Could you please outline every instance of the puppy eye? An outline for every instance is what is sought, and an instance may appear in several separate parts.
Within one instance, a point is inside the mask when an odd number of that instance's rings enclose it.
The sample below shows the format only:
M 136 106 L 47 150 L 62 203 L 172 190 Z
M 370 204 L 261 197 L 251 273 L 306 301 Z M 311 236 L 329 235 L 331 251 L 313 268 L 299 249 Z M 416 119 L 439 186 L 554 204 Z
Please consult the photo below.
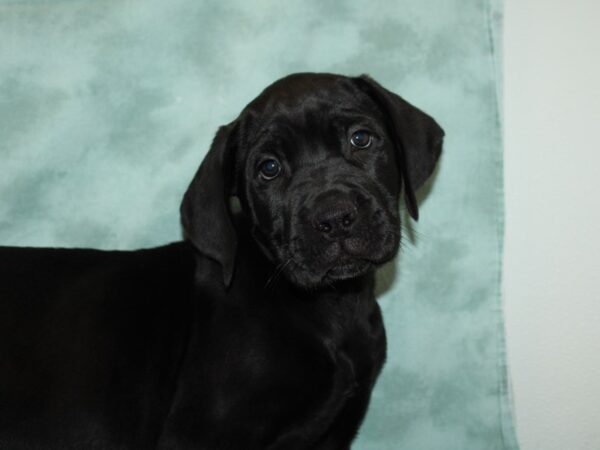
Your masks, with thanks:
M 350 140 L 351 144 L 355 147 L 360 149 L 364 149 L 370 146 L 372 142 L 372 136 L 368 131 L 364 130 L 360 130 L 353 133 Z
M 281 165 L 277 160 L 273 159 L 267 159 L 261 163 L 259 169 L 259 173 L 260 177 L 266 180 L 271 180 L 275 178 L 280 174 L 281 170 Z

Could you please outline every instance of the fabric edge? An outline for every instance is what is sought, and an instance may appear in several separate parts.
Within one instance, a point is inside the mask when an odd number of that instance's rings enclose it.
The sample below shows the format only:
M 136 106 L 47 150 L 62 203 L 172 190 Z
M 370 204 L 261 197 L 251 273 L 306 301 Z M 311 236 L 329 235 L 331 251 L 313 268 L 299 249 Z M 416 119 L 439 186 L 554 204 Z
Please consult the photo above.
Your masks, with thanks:
M 503 445 L 506 450 L 519 450 L 519 447 L 515 423 L 513 395 L 506 350 L 506 332 L 504 320 L 504 297 L 502 287 L 503 274 L 502 266 L 504 251 L 504 237 L 505 231 L 504 172 L 503 153 L 504 149 L 503 104 L 503 75 L 502 71 L 503 63 L 502 45 L 503 19 L 503 0 L 488 0 L 487 5 L 487 12 L 486 16 L 491 58 L 490 64 L 495 82 L 494 97 L 496 126 L 495 131 L 499 149 L 496 153 L 496 162 L 499 168 L 496 181 L 497 199 L 501 212 L 497 218 L 498 264 L 497 270 L 498 278 L 495 304 L 496 316 L 497 349 L 499 408 L 499 416 Z

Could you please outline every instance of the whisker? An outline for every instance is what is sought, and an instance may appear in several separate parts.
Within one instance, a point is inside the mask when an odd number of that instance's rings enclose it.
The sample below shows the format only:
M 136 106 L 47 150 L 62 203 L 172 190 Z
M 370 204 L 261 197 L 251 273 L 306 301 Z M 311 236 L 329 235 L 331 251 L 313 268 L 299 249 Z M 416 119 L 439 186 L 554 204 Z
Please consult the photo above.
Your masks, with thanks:
M 264 289 L 267 289 L 271 287 L 274 287 L 275 282 L 280 275 L 290 262 L 292 262 L 292 258 L 290 258 L 285 261 L 281 263 L 276 267 L 271 275 L 265 284 Z
M 330 288 L 337 292 L 337 289 L 331 280 L 326 279 L 324 280 Z

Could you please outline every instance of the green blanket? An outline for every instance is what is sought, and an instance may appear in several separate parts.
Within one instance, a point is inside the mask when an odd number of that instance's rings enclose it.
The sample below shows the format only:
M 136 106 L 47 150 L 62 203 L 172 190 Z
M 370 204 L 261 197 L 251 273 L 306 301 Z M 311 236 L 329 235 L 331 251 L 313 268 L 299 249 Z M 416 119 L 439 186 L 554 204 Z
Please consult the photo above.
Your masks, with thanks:
M 161 244 L 181 238 L 177 205 L 218 126 L 232 120 L 245 104 L 276 78 L 297 71 L 326 71 L 352 75 L 366 73 L 434 116 L 446 131 L 445 149 L 435 176 L 421 192 L 421 221 L 408 227 L 403 253 L 379 273 L 378 287 L 388 335 L 389 355 L 355 448 L 378 450 L 516 449 L 506 367 L 500 287 L 503 228 L 502 154 L 499 107 L 500 93 L 498 38 L 501 11 L 497 0 L 302 1 L 238 0 L 113 0 L 0 0 L 0 245 L 77 246 L 130 249 Z

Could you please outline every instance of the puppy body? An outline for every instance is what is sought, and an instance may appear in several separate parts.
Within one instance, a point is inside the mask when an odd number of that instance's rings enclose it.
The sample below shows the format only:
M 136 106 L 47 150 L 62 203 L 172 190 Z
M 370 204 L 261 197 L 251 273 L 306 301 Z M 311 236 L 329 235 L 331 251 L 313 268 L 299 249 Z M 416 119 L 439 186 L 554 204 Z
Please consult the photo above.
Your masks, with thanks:
M 327 74 L 299 74 L 278 81 L 263 92 L 235 121 L 221 129 L 187 192 L 181 210 L 186 240 L 163 247 L 127 252 L 67 249 L 0 248 L 0 448 L 23 449 L 46 448 L 285 449 L 348 449 L 365 414 L 373 386 L 385 359 L 385 336 L 380 311 L 373 294 L 374 268 L 395 256 L 399 241 L 398 200 L 403 191 L 411 216 L 418 217 L 414 192 L 432 172 L 440 150 L 443 133 L 431 118 L 366 77 L 350 78 Z M 227 204 L 231 196 L 238 197 L 242 211 L 233 215 Z
M 0 448 L 15 449 L 152 448 L 160 432 L 160 425 L 168 413 L 191 325 L 193 273 L 193 259 L 187 244 L 181 243 L 155 249 L 127 252 L 68 249 L 2 248 L 0 252 L 0 375 Z
M 22 449 L 111 448 L 277 449 L 342 448 L 350 442 L 366 409 L 371 388 L 385 356 L 384 334 L 378 307 L 372 295 L 372 276 L 314 294 L 303 291 L 283 280 L 271 289 L 262 290 L 270 266 L 243 237 L 240 241 L 240 257 L 249 263 L 239 267 L 229 291 L 224 291 L 219 265 L 196 254 L 190 244 L 182 242 L 154 249 L 129 252 L 106 252 L 90 250 L 3 248 L 0 252 L 0 268 L 4 281 L 0 289 L 0 355 L 0 448 Z

